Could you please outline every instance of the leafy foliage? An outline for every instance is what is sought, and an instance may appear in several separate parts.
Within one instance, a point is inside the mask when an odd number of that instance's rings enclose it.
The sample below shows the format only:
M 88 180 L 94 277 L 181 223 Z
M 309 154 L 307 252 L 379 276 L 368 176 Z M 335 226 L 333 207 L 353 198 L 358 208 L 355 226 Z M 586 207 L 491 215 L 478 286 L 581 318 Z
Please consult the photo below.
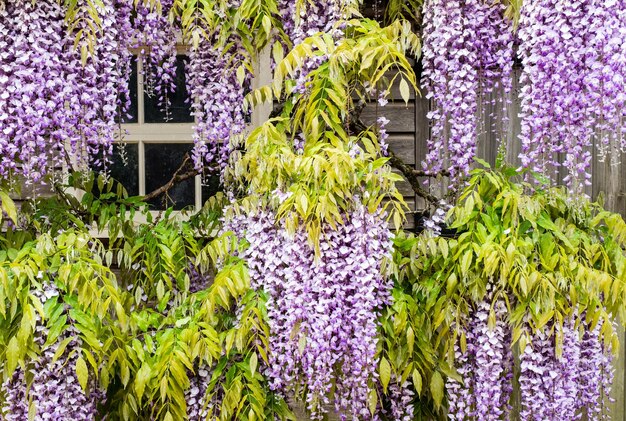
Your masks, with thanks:
M 382 321 L 382 328 L 387 332 L 381 353 L 390 363 L 391 371 L 406 378 L 414 376 L 414 387 L 419 392 L 430 386 L 430 397 L 423 400 L 426 410 L 441 408 L 445 396 L 440 376 L 448 376 L 463 381 L 455 372 L 455 344 L 465 353 L 467 316 L 482 302 L 489 304 L 488 321 L 492 329 L 496 325 L 496 301 L 506 304 L 506 322 L 512 329 L 512 345 L 524 349 L 532 342 L 535 332 L 547 332 L 556 338 L 556 356 L 563 352 L 563 326 L 572 320 L 581 329 L 596 330 L 604 342 L 614 350 L 619 346 L 612 321 L 624 315 L 625 279 L 623 252 L 626 226 L 621 216 L 606 211 L 597 203 L 571 198 L 563 188 L 549 188 L 530 194 L 523 192 L 530 186 L 512 181 L 518 175 L 513 169 L 499 171 L 475 170 L 459 202 L 448 214 L 449 226 L 457 232 L 453 238 L 433 237 L 428 233 L 397 237 L 395 301 Z
M 273 84 L 254 91 L 248 96 L 252 105 L 276 99 L 285 101 L 281 113 L 251 133 L 245 144 L 245 151 L 232 170 L 231 179 L 245 191 L 252 191 L 261 198 L 275 196 L 277 192 L 287 195 L 278 208 L 276 218 L 284 219 L 291 233 L 303 220 L 313 244 L 318 241 L 322 222 L 335 226 L 343 214 L 353 206 L 355 194 L 372 213 L 380 206 L 384 209 L 391 207 L 390 216 L 398 227 L 402 224 L 404 202 L 394 183 L 402 179 L 386 165 L 388 159 L 381 156 L 376 133 L 372 127 L 353 135 L 349 128 L 350 112 L 355 108 L 354 97 L 365 98 L 368 93 L 365 87 L 394 82 L 385 80 L 386 72 L 397 69 L 394 78 L 402 78 L 403 94 L 408 100 L 409 84 L 416 86 L 415 75 L 405 54 L 419 52 L 419 41 L 407 22 L 398 21 L 387 27 L 380 27 L 376 22 L 368 20 L 352 20 L 346 30 L 346 37 L 336 42 L 330 35 L 320 34 L 308 38 L 292 50 L 277 66 Z M 295 90 L 298 71 L 306 60 L 316 57 L 328 58 L 309 73 L 304 93 Z M 258 199 L 253 195 L 246 206 L 255 207 Z M 303 150 L 297 147 L 298 139 L 304 139 Z M 392 197 L 393 201 L 381 204 L 384 197 Z
M 9 227 L 0 244 L 0 318 L 2 337 L 0 348 L 4 379 L 8 378 L 17 367 L 26 368 L 60 337 L 64 338 L 60 347 L 74 337 L 80 340 L 80 366 L 79 380 L 86 376 L 109 396 L 101 412 L 122 419 L 185 419 L 187 409 L 185 395 L 190 380 L 202 366 L 211 370 L 211 381 L 206 391 L 207 399 L 217 401 L 210 412 L 220 419 L 244 419 L 287 418 L 291 415 L 285 403 L 271 392 L 259 367 L 267 362 L 268 334 L 264 296 L 250 290 L 246 266 L 235 252 L 242 246 L 228 233 L 212 238 L 199 238 L 193 226 L 215 226 L 220 207 L 219 197 L 210 201 L 205 210 L 187 223 L 165 215 L 160 219 L 136 225 L 127 215 L 133 212 L 143 212 L 134 198 L 117 197 L 113 192 L 122 188 L 116 183 L 92 178 L 83 181 L 84 193 L 81 200 L 60 196 L 31 204 L 32 218 L 21 227 Z M 49 328 L 44 346 L 40 346 L 34 340 L 36 322 Z M 106 243 L 91 235 L 105 228 L 117 234 Z M 54 284 L 60 295 L 41 299 L 44 284 Z M 24 228 L 41 230 L 37 236 L 18 236 Z M 3 208 L 13 213 L 11 200 L 3 200 Z M 21 215 L 26 218 L 30 215 L 25 207 Z M 55 236 L 42 231 L 61 232 Z M 63 220 L 58 216 L 63 213 L 68 216 Z

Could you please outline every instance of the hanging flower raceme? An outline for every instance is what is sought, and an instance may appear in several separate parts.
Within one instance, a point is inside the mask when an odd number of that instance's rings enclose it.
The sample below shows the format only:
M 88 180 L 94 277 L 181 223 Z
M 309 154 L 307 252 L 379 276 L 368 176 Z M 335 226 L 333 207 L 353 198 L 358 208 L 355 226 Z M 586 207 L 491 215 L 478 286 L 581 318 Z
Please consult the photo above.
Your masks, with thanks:
M 245 130 L 247 113 L 244 109 L 244 97 L 250 86 L 251 76 L 245 71 L 243 79 L 238 76 L 238 70 L 243 64 L 243 48 L 237 39 L 225 47 L 215 48 L 216 39 L 203 38 L 191 51 L 187 79 L 188 89 L 193 102 L 193 111 L 196 122 L 194 129 L 194 144 L 193 159 L 195 166 L 199 171 L 208 166 L 218 163 L 220 169 L 224 169 L 227 165 L 230 153 L 236 145 L 237 140 Z
M 467 175 L 476 152 L 476 138 L 485 130 L 490 131 L 495 129 L 481 125 L 488 115 L 494 114 L 496 104 L 502 108 L 500 115 L 506 116 L 506 100 L 502 99 L 495 102 L 489 98 L 496 93 L 502 98 L 510 92 L 513 57 L 513 39 L 512 24 L 504 15 L 505 7 L 502 3 L 485 0 L 460 1 L 456 0 L 427 0 L 424 7 L 423 64 L 422 84 L 429 98 L 434 101 L 435 107 L 429 114 L 432 124 L 431 137 L 428 142 L 428 153 L 425 164 L 429 171 L 436 173 L 442 171 L 445 160 L 449 158 L 450 174 L 453 182 Z M 506 121 L 504 116 L 500 135 L 505 131 Z
M 590 23 L 587 9 L 588 1 L 574 3 L 562 1 L 544 0 L 524 5 L 520 19 L 520 45 L 519 52 L 523 62 L 523 71 L 521 76 L 522 164 L 536 171 L 554 177 L 559 166 L 557 154 L 566 153 L 565 164 L 569 173 L 566 179 L 570 187 L 577 187 L 590 178 L 588 171 L 591 159 L 590 147 L 593 128 L 589 102 L 585 95 L 586 60 L 588 39 L 586 31 Z
M 344 218 L 344 223 L 335 229 L 327 227 L 321 236 L 318 261 L 304 229 L 292 235 L 277 225 L 272 213 L 262 212 L 246 217 L 232 218 L 225 227 L 243 235 L 250 245 L 243 256 L 248 263 L 252 288 L 266 290 L 269 297 L 267 305 L 272 338 L 270 345 L 270 363 L 266 373 L 272 380 L 272 389 L 289 394 L 305 388 L 308 407 L 315 419 L 322 419 L 325 405 L 331 404 L 331 391 L 336 410 L 357 419 L 372 419 L 368 404 L 369 393 L 376 380 L 377 315 L 380 308 L 389 301 L 391 284 L 381 274 L 381 262 L 390 256 L 391 249 L 390 234 L 382 214 L 369 214 L 365 208 L 358 208 Z
M 29 375 L 21 368 L 17 369 L 10 378 L 3 383 L 4 400 L 2 409 L 4 420 L 9 421 L 22 421 L 28 419 L 33 410 L 35 419 L 42 420 L 61 420 L 94 421 L 97 415 L 97 405 L 104 402 L 104 393 L 94 388 L 93 384 L 89 384 L 90 390 L 87 394 L 83 391 L 76 374 L 76 363 L 81 353 L 81 341 L 78 337 L 79 333 L 75 328 L 70 327 L 60 335 L 54 344 L 45 346 L 50 329 L 38 320 L 35 330 L 35 344 L 44 350 L 37 359 L 29 363 Z M 34 295 L 44 303 L 48 300 L 55 300 L 59 293 L 54 285 L 46 284 L 43 291 L 37 291 Z M 64 343 L 64 351 L 59 351 L 60 343 Z M 60 355 L 54 358 L 58 350 Z
M 608 151 L 617 153 L 625 144 L 622 127 L 626 97 L 625 81 L 626 77 L 626 25 L 626 1 L 600 1 L 588 0 L 573 2 L 561 0 L 542 0 L 524 3 L 521 13 L 519 35 L 520 42 L 519 53 L 523 63 L 521 82 L 522 151 L 520 156 L 523 166 L 555 178 L 558 167 L 562 165 L 568 170 L 565 180 L 570 188 L 577 192 L 590 183 L 591 147 L 597 145 L 602 158 Z M 565 154 L 564 163 L 559 163 L 558 154 Z
M 157 102 L 165 112 L 167 121 L 170 117 L 169 107 L 170 103 L 169 96 L 176 90 L 176 47 L 177 33 L 173 24 L 169 21 L 168 16 L 174 0 L 160 0 L 161 6 L 161 12 L 156 8 L 151 8 L 139 3 L 136 8 L 136 14 L 133 22 L 135 37 L 135 48 L 139 49 L 139 56 L 142 63 L 144 82 L 144 89 L 148 95 L 157 97 Z
M 280 0 L 279 5 L 280 13 L 283 19 L 283 27 L 292 44 L 295 46 L 303 42 L 306 38 L 321 32 L 331 35 L 335 40 L 343 36 L 343 31 L 337 24 L 346 18 L 345 9 L 349 2 L 348 0 L 327 0 L 316 2 L 304 2 L 298 5 L 294 1 Z M 316 69 L 329 58 L 322 54 L 309 57 L 300 66 L 294 91 L 303 95 L 306 91 L 310 72 Z
M 87 40 L 80 40 L 75 47 L 75 37 L 89 25 L 88 20 L 78 19 L 70 32 L 64 20 L 66 10 L 56 2 L 31 2 L 7 1 L 0 15 L 0 149 L 0 175 L 7 177 L 10 172 L 22 174 L 30 181 L 38 181 L 53 167 L 57 167 L 69 161 L 70 156 L 80 164 L 88 160 L 98 161 L 98 157 L 110 153 L 115 134 L 118 105 L 127 105 L 120 87 L 126 84 L 128 69 L 126 62 L 129 57 L 127 35 L 123 31 L 129 21 L 129 9 L 123 1 L 106 0 L 95 6 L 101 16 L 100 25 L 101 34 L 94 39 L 90 55 Z M 81 1 L 75 6 L 78 13 L 87 13 L 88 6 Z
M 294 45 L 301 43 L 304 39 L 319 32 L 329 33 L 333 36 L 338 36 L 336 23 L 343 18 L 342 12 L 349 1 L 343 0 L 326 0 L 315 2 L 304 2 L 300 3 L 287 0 L 279 0 L 279 9 L 280 13 L 283 18 L 283 27 L 286 33 L 289 37 Z
M 479 303 L 476 310 L 469 315 L 465 329 L 466 349 L 462 350 L 459 344 L 455 344 L 455 362 L 459 376 L 463 379 L 462 383 L 451 377 L 447 380 L 446 388 L 448 392 L 449 418 L 455 420 L 477 419 L 494 420 L 506 419 L 511 409 L 510 399 L 512 391 L 513 357 L 511 346 L 511 334 L 507 318 L 507 309 L 503 299 L 497 299 L 492 305 L 493 293 L 489 293 L 485 300 Z M 493 312 L 495 326 L 490 326 L 490 316 Z
M 562 338 L 562 352 L 559 357 L 556 350 L 554 333 L 549 333 L 545 330 L 538 331 L 532 337 L 532 342 L 527 344 L 520 356 L 520 375 L 519 380 L 521 396 L 521 420 L 559 419 L 566 421 L 580 419 L 584 412 L 592 420 L 606 419 L 606 413 L 603 408 L 610 393 L 613 376 L 611 350 L 604 347 L 599 335 L 600 326 L 590 331 L 586 325 L 582 338 L 571 321 L 564 324 L 560 331 Z
M 185 392 L 185 399 L 187 406 L 187 416 L 190 421 L 201 421 L 207 419 L 210 409 L 212 409 L 212 402 L 205 402 L 205 396 L 208 385 L 211 380 L 211 373 L 207 366 L 201 366 L 196 373 L 190 376 L 190 386 Z

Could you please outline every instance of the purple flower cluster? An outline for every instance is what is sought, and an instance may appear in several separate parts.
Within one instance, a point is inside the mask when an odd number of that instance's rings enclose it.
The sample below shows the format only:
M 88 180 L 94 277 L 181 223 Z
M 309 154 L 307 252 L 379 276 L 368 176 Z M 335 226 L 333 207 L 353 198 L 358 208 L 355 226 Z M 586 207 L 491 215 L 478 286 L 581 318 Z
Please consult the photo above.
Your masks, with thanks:
M 288 0 L 279 0 L 279 8 L 283 21 L 283 28 L 294 46 L 303 42 L 306 38 L 321 32 L 329 34 L 338 39 L 344 34 L 337 24 L 343 17 L 343 10 L 346 0 L 327 0 L 315 2 L 305 2 L 299 3 Z M 306 93 L 306 86 L 310 72 L 316 69 L 328 59 L 324 54 L 307 58 L 299 67 L 294 92 L 302 94 Z
M 127 82 L 127 67 L 123 63 L 128 58 L 127 35 L 120 32 L 128 20 L 128 9 L 122 1 L 106 0 L 96 6 L 101 16 L 101 34 L 94 40 L 93 53 L 85 56 L 86 63 L 82 63 L 81 50 L 87 51 L 86 40 L 80 41 L 75 49 L 75 37 L 88 20 L 78 19 L 76 27 L 70 33 L 64 20 L 65 10 L 58 2 L 27 2 L 8 0 L 0 14 L 0 176 L 6 177 L 10 171 L 22 174 L 30 181 L 38 181 L 53 167 L 65 162 L 70 156 L 81 163 L 89 156 L 93 159 L 99 155 L 107 155 L 111 150 L 116 125 L 115 120 L 120 99 L 119 87 Z M 87 9 L 86 0 L 79 0 L 76 6 L 79 14 Z
M 525 2 L 521 11 L 519 35 L 520 43 L 519 53 L 523 63 L 521 99 L 522 139 L 521 161 L 523 166 L 553 177 L 561 164 L 567 169 L 566 183 L 577 192 L 590 183 L 591 145 L 598 144 L 601 155 L 617 151 L 625 146 L 622 128 L 626 98 L 626 25 L 626 2 L 622 0 L 601 1 L 591 0 L 541 0 L 533 2 Z M 558 154 L 564 154 L 564 164 L 557 163 Z
M 304 230 L 300 230 L 293 235 L 277 225 L 272 213 L 263 212 L 247 217 L 234 218 L 226 223 L 226 228 L 245 236 L 250 245 L 243 256 L 248 262 L 252 288 L 265 290 L 269 296 L 267 305 L 272 338 L 270 345 L 270 364 L 265 373 L 271 378 L 271 389 L 288 394 L 305 388 L 308 407 L 315 419 L 322 419 L 324 408 L 333 398 L 336 409 L 346 417 L 357 419 L 371 419 L 372 415 L 368 408 L 368 394 L 376 379 L 377 314 L 380 308 L 390 300 L 391 283 L 382 276 L 381 262 L 390 256 L 392 246 L 389 232 L 382 214 L 369 214 L 366 209 L 360 208 L 345 216 L 343 224 L 334 229 L 327 227 L 321 235 L 317 259 Z
M 194 375 L 189 376 L 190 386 L 185 392 L 185 400 L 187 404 L 187 416 L 189 421 L 202 421 L 207 419 L 208 414 L 210 407 L 210 403 L 205 403 L 205 396 L 208 385 L 211 380 L 211 371 L 205 366 L 201 366 Z
M 390 121 L 390 120 L 382 116 L 377 119 L 378 127 L 378 137 L 380 149 L 383 156 L 388 156 L 389 152 L 388 150 L 389 146 L 388 141 L 389 135 L 386 127 Z
M 127 114 L 130 107 L 130 98 L 128 82 L 131 69 L 131 48 L 138 49 L 143 65 L 146 92 L 156 97 L 168 115 L 169 95 L 175 88 L 176 58 L 176 31 L 167 16 L 173 0 L 162 0 L 162 14 L 140 2 L 135 7 L 132 0 L 105 0 L 93 4 L 87 0 L 78 0 L 75 6 L 77 14 L 70 29 L 66 24 L 66 7 L 55 1 L 27 2 L 7 0 L 0 12 L 0 176 L 6 177 L 11 173 L 23 174 L 30 183 L 38 181 L 53 169 L 73 160 L 78 168 L 88 161 L 100 166 L 105 166 L 114 141 L 119 134 L 118 116 Z M 91 20 L 87 15 L 95 7 L 101 23 L 95 36 L 91 41 L 80 37 L 93 30 Z
M 335 26 L 342 17 L 343 10 L 346 0 L 325 0 L 313 2 L 295 2 L 292 0 L 279 0 L 278 4 L 281 15 L 283 18 L 283 27 L 286 33 L 289 37 L 294 45 L 301 43 L 304 39 L 313 35 L 319 32 L 329 33 L 335 37 L 340 36 L 340 29 Z
M 391 419 L 398 421 L 410 421 L 414 420 L 414 407 L 413 402 L 415 398 L 415 393 L 411 387 L 408 379 L 401 383 L 399 378 L 397 376 L 393 375 L 390 381 L 389 388 L 388 398 L 390 405 L 390 413 Z
M 246 74 L 243 84 L 237 78 L 237 68 L 243 64 L 242 44 L 236 40 L 228 44 L 227 49 L 217 48 L 213 45 L 216 39 L 203 38 L 196 47 L 191 49 L 187 80 L 188 87 L 193 103 L 193 110 L 196 121 L 194 129 L 194 143 L 193 160 L 197 170 L 202 170 L 206 164 L 218 163 L 222 169 L 227 165 L 230 154 L 239 135 L 245 130 L 246 122 L 246 112 L 243 107 L 245 95 L 251 80 L 250 75 Z
M 586 409 L 589 420 L 600 420 L 609 418 L 603 409 L 605 404 L 608 403 L 607 399 L 610 393 L 614 377 L 614 370 L 612 366 L 612 351 L 611 347 L 605 348 L 600 337 L 601 326 L 597 325 L 593 330 L 587 329 L 584 332 L 580 344 L 580 348 L 579 397 L 580 406 Z
M 210 286 L 211 282 L 211 278 L 209 275 L 202 273 L 200 269 L 196 266 L 190 263 L 186 271 L 190 279 L 190 285 L 189 290 L 192 294 L 206 289 Z
M 522 420 L 533 420 L 556 419 L 567 421 L 581 419 L 583 413 L 587 413 L 588 419 L 595 420 L 603 419 L 602 408 L 610 392 L 613 372 L 611 366 L 611 350 L 604 348 L 599 335 L 599 326 L 590 331 L 586 325 L 582 339 L 572 322 L 566 322 L 560 330 L 563 341 L 562 355 L 558 357 L 556 352 L 554 335 L 543 330 L 535 333 L 520 357 L 520 375 L 519 380 L 521 396 L 521 410 L 520 415 Z
M 2 410 L 5 421 L 23 421 L 29 419 L 29 401 L 35 409 L 35 419 L 40 420 L 67 421 L 92 421 L 97 419 L 97 404 L 104 401 L 104 394 L 97 390 L 93 390 L 89 393 L 85 394 L 76 377 L 75 370 L 76 361 L 80 354 L 81 342 L 75 329 L 71 327 L 63 332 L 56 343 L 44 349 L 38 358 L 29 363 L 29 374 L 32 378 L 32 383 L 28 384 L 25 371 L 21 368 L 17 369 L 10 378 L 2 384 L 4 399 Z M 38 322 L 35 329 L 35 342 L 37 346 L 43 348 L 48 336 L 48 328 Z M 47 285 L 42 293 L 38 293 L 40 299 L 44 302 L 57 296 L 58 292 L 53 285 Z M 75 337 L 68 344 L 65 350 L 57 360 L 53 361 L 60 342 L 71 336 Z
M 468 324 L 465 328 L 466 348 L 464 353 L 458 344 L 455 345 L 455 360 L 457 371 L 463 380 L 463 384 L 451 377 L 446 382 L 449 406 L 448 417 L 453 420 L 479 419 L 484 420 L 495 420 L 506 419 L 511 410 L 510 399 L 512 391 L 513 359 L 510 328 L 508 324 L 506 305 L 501 298 L 492 303 L 492 293 L 484 301 L 479 303 L 476 308 L 469 316 Z M 492 312 L 495 317 L 495 326 L 489 326 L 489 319 Z
M 476 152 L 476 142 L 480 121 L 484 121 L 484 116 L 479 114 L 490 112 L 486 106 L 492 93 L 497 92 L 508 93 L 511 88 L 511 75 L 513 59 L 513 32 L 512 23 L 504 17 L 505 4 L 483 0 L 426 0 L 424 7 L 423 63 L 422 85 L 435 106 L 428 116 L 432 123 L 432 128 L 425 165 L 431 172 L 440 172 L 448 156 L 450 161 L 450 172 L 453 181 L 467 175 Z
M 137 4 L 135 17 L 133 22 L 135 37 L 135 48 L 139 49 L 139 55 L 143 65 L 144 89 L 149 96 L 156 95 L 158 104 L 165 110 L 166 120 L 170 119 L 169 107 L 171 103 L 168 96 L 176 90 L 176 47 L 177 33 L 175 28 L 169 20 L 168 15 L 174 0 L 161 0 L 161 13 L 155 8 L 148 7 L 141 3 Z

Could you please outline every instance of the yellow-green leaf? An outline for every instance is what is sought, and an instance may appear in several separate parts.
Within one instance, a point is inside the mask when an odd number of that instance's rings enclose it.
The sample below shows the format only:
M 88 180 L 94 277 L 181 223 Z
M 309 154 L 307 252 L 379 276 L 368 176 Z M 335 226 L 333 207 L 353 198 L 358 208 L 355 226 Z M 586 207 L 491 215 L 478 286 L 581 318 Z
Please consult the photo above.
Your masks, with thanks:
M 409 353 L 411 353 L 413 352 L 414 344 L 414 333 L 413 329 L 409 326 L 406 333 L 407 337 L 407 344 Z
M 255 373 L 258 363 L 258 358 L 256 353 L 254 352 L 253 352 L 250 358 L 249 365 L 250 363 L 250 370 L 253 377 Z
M 421 395 L 423 385 L 422 382 L 422 377 L 417 368 L 414 368 L 412 374 L 412 378 L 415 389 L 417 392 L 420 397 Z
M 379 366 L 379 371 L 381 383 L 383 387 L 384 392 L 386 393 L 391 377 L 391 367 L 388 361 L 385 357 L 382 357 Z
M 8 344 L 6 352 L 7 364 L 7 374 L 12 374 L 16 367 L 18 362 L 19 356 L 19 347 L 17 337 L 13 336 Z
M 373 415 L 371 416 L 375 415 L 377 407 L 378 399 L 377 393 L 375 388 L 372 388 L 369 393 L 369 398 L 368 400 L 370 413 Z
M 443 399 L 444 393 L 444 384 L 443 379 L 441 375 L 438 371 L 435 371 L 431 377 L 430 388 L 431 394 L 435 403 L 437 407 L 441 407 Z
M 76 362 L 75 369 L 78 381 L 82 388 L 84 392 L 87 388 L 88 376 L 88 369 L 85 360 L 80 355 Z
M 1 209 L 5 211 L 8 216 L 12 221 L 12 222 L 17 223 L 17 212 L 15 204 L 8 194 L 4 192 L 0 191 L 0 195 Z
M 410 88 L 408 83 L 406 79 L 402 78 L 399 85 L 400 93 L 403 99 L 407 105 L 410 99 Z

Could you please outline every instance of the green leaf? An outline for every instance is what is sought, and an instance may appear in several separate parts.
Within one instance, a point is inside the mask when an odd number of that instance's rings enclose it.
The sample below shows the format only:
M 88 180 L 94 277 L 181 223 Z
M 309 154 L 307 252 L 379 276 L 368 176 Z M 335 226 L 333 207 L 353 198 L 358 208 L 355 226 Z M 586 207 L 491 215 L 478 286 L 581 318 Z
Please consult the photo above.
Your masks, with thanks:
M 449 249 L 447 240 L 443 238 L 439 238 L 439 247 L 444 258 L 444 259 L 448 259 Z
M 444 384 L 443 379 L 441 375 L 438 371 L 435 371 L 432 376 L 430 384 L 430 388 L 431 394 L 435 403 L 438 408 L 441 407 L 444 395 Z
M 491 167 L 489 163 L 482 159 L 478 158 L 474 158 L 474 161 L 479 164 L 486 169 L 490 169 Z
M 17 223 L 17 212 L 15 204 L 8 194 L 0 190 L 0 195 L 1 209 L 5 211 L 10 219 L 11 219 L 13 223 Z
M 420 397 L 421 395 L 423 385 L 422 382 L 422 377 L 417 368 L 414 368 L 412 374 L 412 378 L 415 389 L 417 392 Z
M 284 56 L 284 52 L 283 47 L 281 43 L 277 41 L 273 45 L 272 51 L 274 60 L 276 63 L 280 63 L 283 60 Z
M 145 361 L 137 373 L 134 384 L 134 388 L 136 395 L 141 403 L 142 398 L 145 388 L 145 386 L 151 377 L 151 369 L 149 365 Z
M 62 341 L 60 342 L 54 355 L 52 360 L 53 362 L 57 361 L 60 357 L 65 351 L 69 342 L 75 339 L 74 337 L 67 337 Z
M 408 104 L 408 103 L 410 99 L 410 88 L 408 83 L 405 78 L 401 78 L 399 89 L 403 100 Z
M 374 416 L 376 412 L 378 400 L 378 396 L 375 388 L 372 388 L 369 393 L 369 398 L 368 400 L 370 413 Z
M 84 392 L 87 388 L 88 377 L 89 373 L 85 360 L 80 355 L 76 362 L 75 369 L 78 380 Z
M 262 19 L 262 23 L 263 27 L 264 30 L 267 35 L 270 35 L 271 31 L 271 20 L 269 16 L 265 15 L 264 15 Z
M 11 338 L 8 344 L 6 352 L 7 364 L 7 371 L 9 375 L 13 373 L 17 366 L 19 357 L 19 346 L 18 341 L 16 336 Z
M 412 328 L 412 327 L 409 326 L 407 330 L 406 337 L 407 335 L 407 344 L 409 353 L 413 353 L 414 345 L 414 332 Z
M 254 352 L 253 352 L 250 358 L 249 365 L 250 363 L 250 370 L 253 377 L 255 373 L 257 368 L 258 362 L 258 358 L 256 353 Z
M 237 68 L 237 76 L 238 82 L 242 85 L 244 84 L 246 75 L 244 66 L 242 65 Z
M 383 388 L 384 392 L 387 393 L 387 389 L 391 378 L 391 367 L 388 361 L 385 357 L 382 357 L 379 366 L 379 370 L 380 378 Z

